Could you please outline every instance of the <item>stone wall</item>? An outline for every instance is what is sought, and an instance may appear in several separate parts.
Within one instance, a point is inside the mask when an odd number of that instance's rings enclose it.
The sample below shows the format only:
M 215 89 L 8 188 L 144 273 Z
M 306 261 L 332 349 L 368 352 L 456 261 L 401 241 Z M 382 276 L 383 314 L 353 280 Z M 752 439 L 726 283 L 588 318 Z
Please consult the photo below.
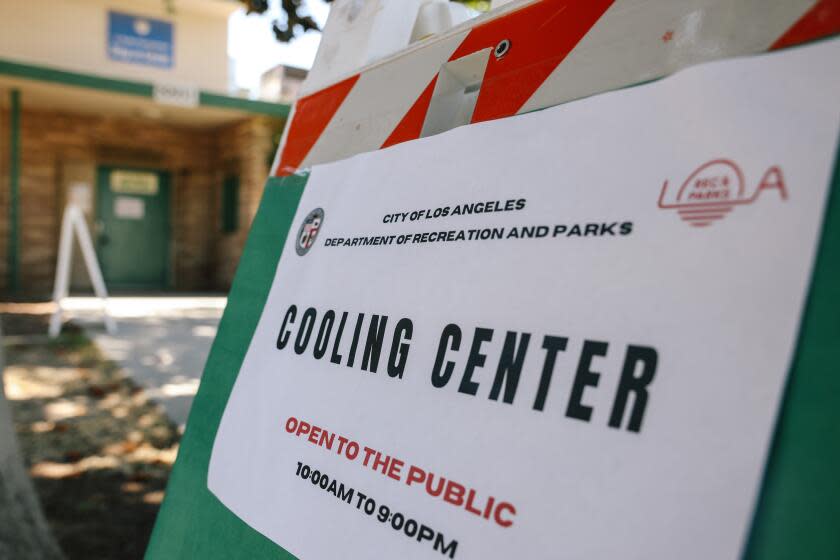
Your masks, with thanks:
M 239 197 L 239 228 L 236 232 L 219 235 L 216 254 L 215 271 L 215 282 L 217 286 L 227 289 L 232 282 L 240 254 L 253 218 L 256 213 L 270 168 L 272 141 L 272 134 L 279 130 L 278 126 L 265 119 L 252 119 L 226 127 L 220 131 L 220 137 L 225 139 L 219 146 L 219 156 L 221 176 L 216 182 L 217 194 L 214 199 L 217 203 L 215 216 L 220 216 L 221 185 L 224 174 L 236 174 L 240 177 Z

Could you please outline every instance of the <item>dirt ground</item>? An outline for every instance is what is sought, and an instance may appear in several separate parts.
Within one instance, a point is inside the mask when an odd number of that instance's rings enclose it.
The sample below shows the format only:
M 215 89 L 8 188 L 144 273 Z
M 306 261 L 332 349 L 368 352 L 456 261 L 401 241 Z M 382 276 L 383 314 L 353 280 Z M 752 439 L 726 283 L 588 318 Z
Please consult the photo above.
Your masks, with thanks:
M 42 305 L 4 304 L 0 309 L 7 365 L 3 378 L 23 454 L 51 528 L 68 559 L 131 559 L 143 556 L 177 451 L 179 432 L 159 408 L 112 363 L 104 359 L 80 329 L 66 326 L 61 336 L 52 342 L 45 335 L 50 307 Z

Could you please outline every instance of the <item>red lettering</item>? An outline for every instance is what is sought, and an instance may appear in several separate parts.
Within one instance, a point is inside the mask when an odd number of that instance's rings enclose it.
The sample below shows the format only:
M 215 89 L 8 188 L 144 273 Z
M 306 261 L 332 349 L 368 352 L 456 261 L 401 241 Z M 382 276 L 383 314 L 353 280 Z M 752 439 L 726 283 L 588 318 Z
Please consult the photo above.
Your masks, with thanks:
M 318 444 L 318 438 L 320 434 L 321 430 L 322 429 L 316 426 L 313 426 L 308 438 L 308 441 L 314 444 Z
M 438 483 L 437 488 L 433 489 L 432 484 L 436 476 L 432 473 L 429 473 L 429 477 L 426 481 L 426 490 L 428 494 L 434 497 L 440 496 L 443 491 L 446 479 L 442 477 L 438 477 Z
M 353 460 L 358 456 L 359 450 L 359 445 L 356 441 L 351 441 L 347 447 L 346 455 L 348 459 Z
M 486 504 L 483 516 L 485 519 L 489 519 L 490 515 L 493 510 L 493 507 L 495 502 L 495 498 L 491 496 L 488 500 L 488 503 Z
M 393 459 L 386 475 L 395 480 L 400 481 L 400 476 L 401 470 L 404 465 L 403 461 L 397 459 Z
M 363 465 L 366 466 L 368 465 L 368 462 L 371 456 L 377 452 L 373 449 L 366 446 L 364 447 L 365 455 L 363 461 Z
M 771 166 L 765 173 L 760 182 L 758 189 L 759 192 L 765 189 L 778 189 L 782 200 L 787 200 L 787 192 L 785 183 L 781 169 L 777 166 Z M 771 182 L 771 175 L 773 179 Z
M 426 474 L 424 470 L 413 465 L 409 469 L 406 483 L 409 487 L 413 482 L 421 482 L 425 480 Z
M 325 446 L 329 450 L 331 450 L 335 436 L 335 434 L 327 431 L 323 429 L 321 436 L 319 440 L 318 445 L 323 447 Z
M 496 509 L 494 515 L 494 519 L 496 523 L 503 527 L 510 527 L 514 522 L 510 519 L 502 519 L 502 511 L 509 511 L 513 517 L 516 513 L 516 510 L 514 506 L 509 503 L 505 502 L 501 502 Z
M 373 462 L 372 469 L 377 470 L 381 468 L 381 473 L 386 474 L 390 463 L 390 456 L 384 455 L 377 451 Z
M 474 489 L 470 489 L 468 493 L 465 508 L 469 512 L 479 516 L 482 514 L 481 510 L 476 509 L 472 506 L 475 498 L 476 492 Z
M 462 505 L 464 501 L 465 487 L 458 483 L 450 480 L 447 485 L 443 499 L 452 504 L 458 506 Z
M 405 482 L 409 486 L 419 482 L 428 495 L 434 498 L 439 498 L 455 507 L 462 508 L 474 515 L 492 521 L 502 527 L 510 527 L 514 522 L 516 508 L 508 502 L 499 502 L 492 496 L 486 497 L 486 503 L 482 503 L 484 499 L 477 490 L 414 465 L 409 465 Z M 406 462 L 367 446 L 362 448 L 358 442 L 315 425 L 291 416 L 285 420 L 284 429 L 290 434 L 306 438 L 308 442 L 332 450 L 336 437 L 338 441 L 337 453 L 352 461 L 358 457 L 360 450 L 364 449 L 363 465 L 396 481 L 401 481 Z M 783 195 L 786 195 L 780 171 L 775 171 L 776 183 L 770 183 L 768 179 L 772 170 L 765 175 L 762 184 L 772 185 L 763 188 L 779 188 Z

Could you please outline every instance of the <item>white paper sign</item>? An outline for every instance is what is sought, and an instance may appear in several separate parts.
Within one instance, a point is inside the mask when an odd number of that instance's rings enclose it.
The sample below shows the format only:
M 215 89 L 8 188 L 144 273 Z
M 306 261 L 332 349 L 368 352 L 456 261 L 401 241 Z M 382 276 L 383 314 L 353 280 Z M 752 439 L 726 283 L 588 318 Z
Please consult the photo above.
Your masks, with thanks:
M 312 169 L 269 296 L 215 438 L 208 486 L 237 517 L 302 559 L 361 558 L 522 558 L 723 559 L 739 557 L 750 522 L 810 277 L 840 125 L 840 43 L 836 40 L 780 53 L 704 65 L 650 85 L 611 93 L 524 116 L 480 124 Z
M 114 208 L 113 206 L 114 215 L 118 218 L 132 220 L 140 220 L 144 218 L 145 212 L 145 202 L 142 198 L 123 196 L 116 196 L 114 199 Z

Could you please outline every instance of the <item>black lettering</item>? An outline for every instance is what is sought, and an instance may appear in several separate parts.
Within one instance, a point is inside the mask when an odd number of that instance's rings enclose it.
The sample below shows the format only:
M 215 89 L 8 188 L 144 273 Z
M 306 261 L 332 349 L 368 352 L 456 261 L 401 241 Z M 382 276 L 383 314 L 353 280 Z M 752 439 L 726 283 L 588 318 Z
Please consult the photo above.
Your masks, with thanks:
M 320 359 L 325 355 L 327 348 L 331 331 L 335 318 L 335 314 L 333 310 L 328 310 L 323 316 L 316 339 L 313 351 L 313 355 L 316 359 Z
M 586 421 L 591 420 L 592 408 L 582 404 L 583 393 L 588 386 L 594 387 L 598 385 L 600 374 L 590 370 L 592 358 L 596 356 L 605 356 L 608 348 L 608 343 L 595 341 L 585 340 L 578 365 L 567 409 L 566 416 Z
M 294 345 L 294 351 L 298 354 L 302 354 L 305 350 L 309 342 L 314 325 L 316 314 L 315 308 L 309 307 L 303 314 L 299 330 Z
M 348 314 L 347 312 L 343 312 L 337 331 L 335 340 L 333 348 L 330 359 L 331 363 L 337 364 L 341 364 L 342 355 L 338 353 L 339 344 L 341 339 Z
M 530 338 L 530 333 L 522 333 L 520 342 L 517 349 L 517 336 L 515 332 L 507 331 L 500 359 L 489 398 L 497 401 L 503 385 L 505 389 L 503 399 L 505 403 L 512 404 L 514 399 Z
M 361 369 L 376 373 L 379 362 L 388 316 L 372 315 L 364 350 Z
M 276 347 L 281 350 L 285 348 L 290 337 L 290 329 L 286 330 L 287 324 L 293 324 L 295 320 L 297 309 L 295 305 L 291 305 L 288 309 L 284 317 L 276 343 Z
M 433 547 L 434 551 L 439 549 L 442 555 L 447 555 L 447 553 L 450 558 L 454 558 L 457 548 L 458 543 L 456 540 L 452 540 L 449 544 L 444 547 L 444 538 L 442 534 L 438 533 L 435 539 L 435 542 Z
M 354 363 L 355 355 L 362 326 L 364 319 L 364 313 L 359 313 L 354 331 L 353 338 L 351 342 L 350 352 L 348 358 L 347 366 L 352 367 Z
M 615 234 L 613 230 L 618 224 L 615 222 L 608 224 L 602 222 L 600 229 L 600 235 L 607 235 L 605 234 L 613 235 Z
M 402 378 L 406 365 L 409 348 L 409 343 L 413 333 L 413 324 L 410 319 L 404 318 L 397 323 L 393 336 L 388 364 L 388 375 L 393 378 L 394 377 Z
M 546 355 L 537 393 L 533 407 L 536 410 L 543 411 L 555 365 L 556 357 L 558 351 L 565 351 L 568 339 L 563 337 L 557 337 L 548 335 L 544 337 L 542 348 L 546 350 Z
M 433 386 L 437 388 L 442 388 L 448 383 L 453 373 L 455 365 L 453 361 L 447 361 L 443 372 L 441 372 L 447 350 L 448 349 L 459 351 L 462 335 L 461 329 L 455 324 L 449 324 L 443 329 L 440 340 L 432 373 L 431 380 Z
M 486 355 L 481 353 L 481 345 L 485 342 L 492 341 L 493 329 L 476 328 L 467 363 L 458 391 L 465 394 L 475 395 L 479 387 L 478 383 L 472 381 L 472 376 L 476 368 L 483 367 L 486 359 Z
M 609 423 L 609 427 L 620 428 L 630 392 L 634 392 L 634 402 L 627 430 L 636 432 L 640 431 L 643 418 L 648 398 L 647 386 L 652 382 L 656 371 L 658 360 L 658 353 L 654 348 L 629 345 L 627 351 Z M 642 363 L 642 371 L 639 377 L 634 376 L 638 363 Z
M 345 487 L 342 482 L 339 487 L 338 492 L 338 498 L 343 501 L 349 504 L 351 503 L 354 493 L 354 489 L 349 487 L 345 491 Z

